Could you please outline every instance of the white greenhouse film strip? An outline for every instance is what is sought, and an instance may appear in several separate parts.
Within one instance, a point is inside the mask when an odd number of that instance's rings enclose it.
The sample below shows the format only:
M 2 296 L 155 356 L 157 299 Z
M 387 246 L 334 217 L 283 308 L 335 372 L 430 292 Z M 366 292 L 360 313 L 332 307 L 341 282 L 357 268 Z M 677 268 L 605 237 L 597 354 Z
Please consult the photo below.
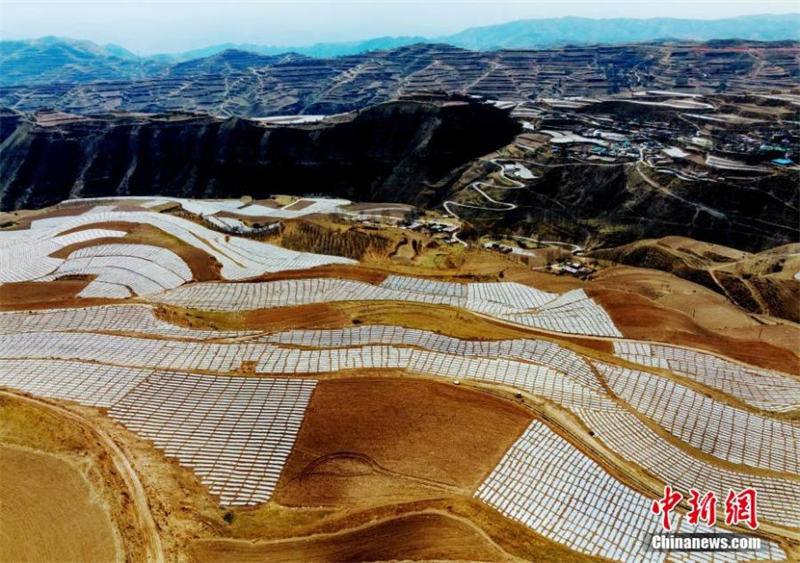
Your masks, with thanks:
M 649 344 L 637 342 L 622 341 L 614 343 L 615 352 L 617 356 L 639 364 L 666 369 L 690 378 L 702 384 L 715 388 L 759 409 L 777 412 L 786 412 L 800 409 L 800 380 L 778 372 L 739 364 L 716 356 L 712 354 L 674 346 Z
M 127 233 L 123 231 L 119 231 L 106 229 L 85 229 L 83 230 L 74 232 L 54 237 L 52 240 L 60 246 L 65 247 L 73 244 L 85 242 L 101 238 L 119 238 L 124 237 Z
M 128 286 L 123 284 L 95 279 L 77 294 L 78 297 L 85 298 L 125 299 L 132 297 L 135 294 L 130 290 Z
M 0 360 L 0 385 L 51 398 L 73 400 L 89 406 L 110 407 L 141 381 L 150 374 L 151 370 L 112 366 L 70 361 L 46 360 Z
M 97 276 L 78 295 L 82 297 L 125 297 L 119 287 L 130 289 L 133 294 L 142 295 L 157 293 L 179 286 L 192 279 L 192 273 L 184 261 L 177 255 L 168 249 L 149 245 L 127 244 L 105 244 L 81 249 L 75 251 L 51 274 L 40 279 L 40 281 L 52 280 L 64 275 L 93 275 Z
M 152 262 L 172 273 L 184 282 L 192 281 L 192 271 L 184 260 L 174 252 L 166 248 L 151 245 L 135 244 L 105 244 L 82 248 L 70 254 L 70 258 L 79 258 L 105 256 L 137 257 Z
M 0 336 L 0 358 L 72 359 L 126 366 L 182 371 L 208 371 L 224 373 L 237 371 L 245 361 L 258 362 L 273 346 L 262 344 L 236 343 L 231 344 L 165 340 L 93 333 L 70 332 L 66 333 L 32 332 L 4 335 Z
M 51 273 L 63 263 L 62 259 L 48 256 L 67 245 L 97 238 L 113 236 L 125 236 L 123 232 L 100 229 L 93 229 L 81 231 L 58 237 L 56 232 L 47 229 L 42 230 L 16 231 L 0 231 L 0 283 L 31 281 Z
M 576 413 L 601 441 L 623 457 L 636 463 L 663 482 L 685 492 L 692 488 L 704 491 L 714 491 L 718 499 L 724 499 L 729 489 L 737 490 L 752 487 L 758 491 L 759 513 L 763 519 L 782 525 L 800 528 L 800 483 L 791 480 L 767 477 L 729 470 L 709 463 L 694 457 L 661 437 L 632 413 L 620 410 L 616 411 L 591 409 L 574 409 Z
M 255 372 L 265 374 L 310 374 L 352 369 L 407 369 L 417 373 L 457 379 L 468 378 L 510 386 L 552 399 L 568 407 L 617 408 L 606 396 L 595 380 L 586 385 L 579 374 L 558 371 L 546 366 L 520 361 L 463 356 L 402 347 L 370 345 L 356 348 L 333 348 L 313 350 L 286 348 L 259 342 L 212 343 L 187 341 L 173 341 L 106 334 L 74 332 L 25 332 L 0 335 L 0 358 L 18 359 L 39 358 L 77 359 L 85 361 L 164 370 L 234 373 L 243 367 L 244 362 L 255 363 Z
M 529 361 L 550 367 L 577 379 L 581 383 L 589 387 L 602 388 L 589 366 L 582 357 L 568 349 L 548 341 L 526 339 L 486 341 L 463 340 L 428 331 L 389 325 L 366 325 L 357 327 L 327 330 L 294 330 L 277 333 L 257 340 L 278 344 L 322 348 L 330 348 L 376 344 L 410 346 L 453 355 L 516 359 Z
M 220 331 L 191 329 L 169 323 L 156 317 L 152 306 L 141 304 L 120 304 L 74 308 L 0 312 L 0 334 L 32 332 L 102 331 L 107 332 L 129 332 L 167 338 L 196 339 L 200 340 L 239 337 L 256 333 L 252 331 Z
M 533 421 L 477 490 L 475 496 L 508 517 L 551 539 L 582 553 L 597 555 L 624 562 L 686 561 L 684 554 L 648 550 L 650 534 L 661 531 L 659 518 L 650 512 L 652 500 L 621 483 L 602 469 L 599 465 L 537 420 Z M 781 560 L 787 558 L 778 545 L 764 540 L 760 552 L 729 552 L 712 561 L 742 561 L 757 558 Z M 695 531 L 697 527 L 689 525 L 683 516 L 675 514 L 672 522 L 682 532 Z
M 107 211 L 67 217 L 59 217 L 58 221 L 41 224 L 43 220 L 33 221 L 30 230 L 24 235 L 0 232 L 0 282 L 34 280 L 52 272 L 63 262 L 47 256 L 62 247 L 57 241 L 61 233 L 81 226 L 111 222 L 124 222 L 148 224 L 190 245 L 209 253 L 222 265 L 222 275 L 229 279 L 241 279 L 256 276 L 263 273 L 297 269 L 304 269 L 326 264 L 350 264 L 356 262 L 346 258 L 293 251 L 264 243 L 216 232 L 185 219 L 172 215 L 142 211 Z
M 219 495 L 222 505 L 250 505 L 268 501 L 277 485 L 281 472 L 293 446 L 316 382 L 308 379 L 279 379 L 201 376 L 155 373 L 138 385 L 109 411 L 110 415 L 136 433 L 152 441 L 169 456 L 192 468 L 213 494 Z
M 706 453 L 731 462 L 776 471 L 800 474 L 800 458 L 797 451 L 800 446 L 800 426 L 790 422 L 781 421 L 750 413 L 741 409 L 722 403 L 663 377 L 645 372 L 598 363 L 597 368 L 605 376 L 612 391 L 625 400 L 634 408 L 652 419 L 678 438 Z
M 651 500 L 620 483 L 589 458 L 538 421 L 533 421 L 477 490 L 475 496 L 508 517 L 517 521 L 546 537 L 580 552 L 621 561 L 662 561 L 665 554 L 645 550 L 649 534 L 659 531 L 659 520 L 650 513 Z

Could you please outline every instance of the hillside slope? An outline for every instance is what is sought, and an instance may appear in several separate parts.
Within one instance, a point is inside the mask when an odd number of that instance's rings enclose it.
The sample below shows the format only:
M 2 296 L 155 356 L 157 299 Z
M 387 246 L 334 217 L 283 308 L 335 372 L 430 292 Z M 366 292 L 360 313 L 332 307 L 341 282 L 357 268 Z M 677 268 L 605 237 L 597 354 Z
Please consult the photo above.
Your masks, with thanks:
M 593 252 L 594 256 L 629 265 L 666 271 L 714 290 L 750 312 L 784 318 L 800 323 L 800 282 L 794 276 L 800 273 L 800 244 L 787 245 L 754 254 L 680 237 L 667 237 L 662 239 L 638 241 L 629 245 Z
M 388 50 L 325 58 L 311 58 L 300 55 L 264 56 L 238 51 L 229 51 L 189 62 L 152 68 L 155 62 L 111 76 L 105 73 L 81 78 L 71 65 L 39 75 L 40 81 L 23 86 L 0 80 L 0 106 L 25 111 L 49 108 L 78 113 L 93 113 L 119 110 L 153 112 L 172 110 L 201 111 L 212 115 L 254 117 L 299 114 L 333 114 L 357 109 L 405 94 L 433 90 L 464 93 L 493 99 L 522 101 L 538 97 L 599 96 L 638 89 L 657 89 L 707 93 L 723 89 L 728 92 L 747 92 L 795 87 L 800 77 L 797 42 L 754 42 L 730 41 L 706 43 L 686 42 L 575 46 L 537 50 L 472 51 L 443 44 L 417 44 Z M 121 61 L 129 66 L 137 63 Z

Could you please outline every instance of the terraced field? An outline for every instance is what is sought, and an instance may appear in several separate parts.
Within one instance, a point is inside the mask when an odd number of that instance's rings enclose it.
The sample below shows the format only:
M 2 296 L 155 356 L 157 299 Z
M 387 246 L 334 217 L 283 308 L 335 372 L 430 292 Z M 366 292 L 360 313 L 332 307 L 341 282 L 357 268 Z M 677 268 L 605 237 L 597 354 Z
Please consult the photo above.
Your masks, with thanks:
M 171 67 L 164 75 L 135 80 L 97 80 L 89 84 L 69 83 L 74 73 L 46 74 L 54 83 L 4 86 L 0 91 L 3 107 L 34 110 L 43 107 L 59 107 L 67 111 L 90 115 L 120 108 L 131 112 L 181 110 L 191 103 L 192 109 L 219 115 L 262 116 L 332 114 L 351 110 L 405 94 L 423 91 L 463 92 L 500 100 L 525 100 L 537 97 L 596 97 L 636 86 L 675 91 L 712 92 L 722 79 L 730 92 L 793 88 L 799 74 L 794 45 L 785 43 L 739 42 L 733 45 L 689 42 L 657 42 L 613 45 L 575 45 L 550 49 L 512 49 L 470 51 L 443 44 L 420 44 L 331 58 L 308 58 L 291 54 L 263 58 L 237 50 Z
M 264 560 L 308 561 L 405 560 L 563 561 L 568 560 L 671 561 L 785 560 L 800 557 L 800 374 L 742 362 L 717 349 L 630 338 L 618 312 L 609 313 L 590 289 L 531 283 L 530 271 L 508 262 L 500 276 L 470 277 L 462 272 L 399 268 L 295 251 L 212 229 L 188 218 L 156 210 L 164 201 L 126 201 L 123 209 L 108 200 L 90 210 L 34 218 L 19 229 L 0 231 L 1 292 L 42 295 L 69 276 L 72 289 L 46 300 L 6 301 L 0 322 L 0 445 L 31 459 L 49 454 L 71 468 L 49 468 L 76 482 L 68 495 L 53 496 L 53 514 L 69 514 L 69 503 L 94 499 L 85 524 L 97 538 L 82 545 L 67 538 L 81 531 L 54 529 L 47 542 L 77 551 L 76 558 L 175 561 Z M 715 492 L 718 498 L 753 486 L 758 492 L 759 529 L 727 525 L 720 507 L 714 529 L 760 536 L 762 549 L 690 558 L 686 553 L 648 550 L 647 537 L 660 529 L 660 518 L 649 509 L 666 486 Z M 49 514 L 38 500 L 24 511 L 0 510 L 0 525 L 34 526 Z M 34 474 L 17 476 L 4 470 L 3 496 L 26 486 L 33 496 L 51 495 Z M 43 551 L 33 534 L 0 555 L 3 562 Z M 689 522 L 687 503 L 680 503 L 673 518 L 679 531 L 712 531 Z M 217 281 L 198 281 L 198 263 L 219 264 Z M 188 209 L 223 209 L 222 203 L 182 202 Z M 133 226 L 144 224 L 154 229 L 145 245 Z M 120 508 L 112 493 L 119 488 L 133 501 Z M 186 245 L 206 257 L 189 264 Z M 661 319 L 663 306 L 639 305 Z M 295 206 L 297 212 L 325 203 Z

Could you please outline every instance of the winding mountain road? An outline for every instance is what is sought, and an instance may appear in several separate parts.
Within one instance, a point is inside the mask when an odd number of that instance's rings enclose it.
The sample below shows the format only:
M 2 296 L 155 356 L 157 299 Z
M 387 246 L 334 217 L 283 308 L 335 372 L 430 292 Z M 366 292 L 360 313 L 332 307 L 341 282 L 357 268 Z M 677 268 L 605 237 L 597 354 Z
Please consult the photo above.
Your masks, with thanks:
M 504 189 L 511 190 L 526 188 L 525 184 L 505 175 L 505 167 L 494 159 L 490 159 L 489 162 L 499 167 L 501 177 L 513 184 L 509 186 L 498 184 L 492 184 L 481 181 L 475 181 L 468 185 L 466 189 L 473 189 L 479 193 L 485 200 L 493 204 L 498 207 L 491 207 L 465 203 L 461 203 L 453 200 L 448 200 L 443 203 L 444 210 L 455 219 L 461 219 L 457 213 L 452 208 L 457 207 L 487 211 L 509 211 L 518 208 L 517 204 L 495 200 L 480 187 L 482 186 L 488 189 Z

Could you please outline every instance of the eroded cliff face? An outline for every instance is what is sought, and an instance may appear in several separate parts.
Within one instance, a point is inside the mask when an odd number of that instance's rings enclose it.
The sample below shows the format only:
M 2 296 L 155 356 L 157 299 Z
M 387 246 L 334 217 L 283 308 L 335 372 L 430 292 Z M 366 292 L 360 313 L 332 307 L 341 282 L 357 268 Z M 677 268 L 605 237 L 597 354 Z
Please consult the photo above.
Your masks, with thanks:
M 7 112 L 0 115 L 0 210 L 49 206 L 67 198 L 119 195 L 168 195 L 199 198 L 252 196 L 259 197 L 274 193 L 322 194 L 364 201 L 396 201 L 423 204 L 455 177 L 460 169 L 475 158 L 510 143 L 520 127 L 505 112 L 487 104 L 455 102 L 437 104 L 412 101 L 397 101 L 370 107 L 339 123 L 299 127 L 265 127 L 254 121 L 235 118 L 223 120 L 203 115 L 169 114 L 152 116 L 110 115 L 44 125 L 32 117 Z

